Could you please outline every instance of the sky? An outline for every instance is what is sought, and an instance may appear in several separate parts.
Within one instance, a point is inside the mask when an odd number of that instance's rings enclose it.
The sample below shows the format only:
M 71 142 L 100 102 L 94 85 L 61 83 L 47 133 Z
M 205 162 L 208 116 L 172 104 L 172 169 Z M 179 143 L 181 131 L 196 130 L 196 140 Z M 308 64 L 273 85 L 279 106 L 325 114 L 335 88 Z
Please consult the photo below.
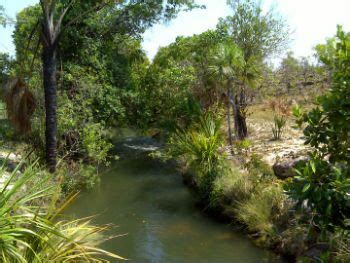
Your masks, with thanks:
M 263 6 L 265 10 L 272 6 L 286 20 L 290 27 L 292 32 L 292 40 L 289 48 L 297 57 L 313 55 L 313 49 L 316 44 L 323 43 L 327 38 L 332 37 L 335 33 L 337 24 L 343 25 L 346 31 L 350 31 L 350 18 L 347 13 L 350 9 L 350 0 L 262 0 Z M 219 18 L 230 15 L 230 9 L 226 4 L 226 0 L 196 0 L 197 3 L 206 5 L 206 9 L 199 9 L 181 13 L 177 18 L 166 24 L 155 25 L 145 33 L 142 45 L 148 56 L 151 60 L 155 55 L 159 47 L 168 45 L 174 41 L 178 35 L 189 36 L 194 34 L 198 34 L 207 30 L 215 28 Z M 0 5 L 4 6 L 8 15 L 14 18 L 17 12 L 28 6 L 38 2 L 38 0 L 0 0 Z M 0 52 L 7 52 L 14 55 L 14 47 L 12 43 L 12 33 L 13 27 L 8 27 L 4 29 L 0 27 Z

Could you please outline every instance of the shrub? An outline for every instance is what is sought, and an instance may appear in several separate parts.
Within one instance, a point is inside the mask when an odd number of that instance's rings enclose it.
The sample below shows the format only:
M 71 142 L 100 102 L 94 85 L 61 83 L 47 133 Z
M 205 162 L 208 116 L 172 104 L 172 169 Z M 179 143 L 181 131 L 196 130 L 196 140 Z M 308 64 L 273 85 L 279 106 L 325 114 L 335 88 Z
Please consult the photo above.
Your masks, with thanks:
M 350 198 L 349 194 L 350 190 L 350 180 L 348 167 L 342 166 L 332 166 L 326 161 L 315 155 L 311 160 L 298 170 L 297 169 L 298 176 L 295 177 L 292 183 L 287 185 L 288 194 L 295 200 L 297 201 L 300 208 L 306 200 L 306 206 L 311 209 L 314 214 L 313 219 L 314 223 L 322 230 L 329 230 L 334 231 L 335 226 L 346 228 L 345 222 L 350 214 Z
M 325 45 L 321 45 L 317 47 L 318 53 L 322 62 L 332 70 L 332 83 L 330 91 L 326 94 L 318 98 L 318 105 L 308 113 L 302 113 L 299 107 L 294 109 L 294 115 L 298 118 L 296 123 L 300 126 L 305 122 L 304 134 L 306 138 L 306 143 L 313 147 L 312 159 L 303 167 L 299 171 L 299 175 L 292 183 L 288 185 L 289 195 L 300 203 L 307 202 L 308 207 L 315 213 L 314 217 L 314 223 L 322 230 L 327 230 L 334 231 L 335 227 L 350 229 L 344 222 L 349 218 L 350 210 L 350 174 L 349 170 L 350 160 L 349 135 L 350 129 L 349 121 L 350 115 L 349 106 L 350 86 L 349 82 L 350 74 L 349 68 L 350 64 L 350 35 L 345 33 L 340 26 L 338 29 L 337 35 Z M 329 161 L 324 160 L 327 156 Z
M 63 196 L 67 196 L 82 189 L 91 189 L 100 182 L 100 177 L 98 173 L 98 168 L 92 165 L 86 164 L 81 163 L 83 162 L 77 163 L 71 162 L 70 164 L 63 162 L 59 167 L 57 171 L 58 176 L 61 178 L 61 189 Z
M 274 114 L 274 123 L 272 128 L 273 138 L 275 140 L 280 140 L 282 137 L 283 132 L 287 122 L 287 118 L 290 113 L 289 105 L 286 101 L 279 99 L 275 99 L 270 102 L 270 107 L 272 110 Z
M 9 175 L 4 184 L 0 186 L 1 193 L 0 200 L 0 238 L 1 242 L 0 251 L 0 260 L 6 262 L 97 262 L 101 256 L 108 256 L 117 259 L 122 259 L 118 256 L 98 248 L 97 245 L 105 239 L 101 234 L 106 228 L 92 226 L 89 219 L 80 219 L 71 221 L 63 220 L 59 217 L 60 213 L 69 203 L 72 199 L 70 199 L 60 207 L 56 207 L 57 187 L 49 183 L 48 176 L 38 172 L 36 164 L 31 164 L 19 175 L 20 165 Z M 1 177 L 7 176 L 3 166 L 0 172 Z
M 274 178 L 274 173 L 270 165 L 262 160 L 260 156 L 256 154 L 252 154 L 249 161 L 245 164 L 245 168 L 249 171 L 250 174 L 255 176 L 257 178 L 259 177 L 264 179 L 273 178 Z
M 86 152 L 86 156 L 87 156 L 92 160 L 98 164 L 103 163 L 107 163 L 107 160 L 108 154 L 111 149 L 113 145 L 105 140 L 103 133 L 103 129 L 102 125 L 97 123 L 92 123 L 94 124 L 87 124 L 84 128 L 82 134 L 82 142 L 83 148 Z
M 274 118 L 274 125 L 272 129 L 273 137 L 274 140 L 280 140 L 282 136 L 282 134 L 286 125 L 287 121 L 286 117 L 282 115 L 282 116 L 275 115 Z
M 334 259 L 334 262 L 339 262 L 343 263 L 350 262 L 350 238 L 343 238 L 339 240 L 338 239 L 336 246 L 337 251 L 336 251 Z
M 169 146 L 169 152 L 172 156 L 185 158 L 186 162 L 198 181 L 200 190 L 202 197 L 208 198 L 212 190 L 213 183 L 216 177 L 222 173 L 223 173 L 223 169 L 222 154 L 220 150 L 223 144 L 223 138 L 221 132 L 220 133 L 221 120 L 217 120 L 213 114 L 209 112 L 202 116 L 198 124 L 188 131 L 179 131 L 170 138 L 168 146 Z

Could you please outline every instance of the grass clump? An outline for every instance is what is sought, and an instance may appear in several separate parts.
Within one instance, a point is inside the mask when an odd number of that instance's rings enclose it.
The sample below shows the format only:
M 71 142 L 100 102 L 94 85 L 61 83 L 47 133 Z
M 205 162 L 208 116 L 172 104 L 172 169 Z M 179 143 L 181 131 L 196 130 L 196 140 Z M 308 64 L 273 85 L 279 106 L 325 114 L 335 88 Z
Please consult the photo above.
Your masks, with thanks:
M 260 185 L 258 189 L 253 192 L 249 198 L 245 200 L 238 203 L 236 210 L 236 216 L 239 221 L 246 225 L 249 231 L 256 233 L 264 239 L 275 236 L 276 230 L 275 223 L 284 211 L 284 206 L 285 198 L 282 187 L 277 183 L 269 185 Z
M 243 167 L 233 163 L 227 173 L 221 176 L 216 178 L 214 185 L 214 190 L 215 202 L 224 210 L 224 214 L 241 223 L 253 234 L 258 237 L 261 242 L 265 245 L 269 245 L 275 242 L 278 234 L 281 228 L 285 228 L 288 220 L 288 213 L 290 206 L 284 193 L 282 184 L 274 177 L 270 167 L 257 156 L 254 155 Z

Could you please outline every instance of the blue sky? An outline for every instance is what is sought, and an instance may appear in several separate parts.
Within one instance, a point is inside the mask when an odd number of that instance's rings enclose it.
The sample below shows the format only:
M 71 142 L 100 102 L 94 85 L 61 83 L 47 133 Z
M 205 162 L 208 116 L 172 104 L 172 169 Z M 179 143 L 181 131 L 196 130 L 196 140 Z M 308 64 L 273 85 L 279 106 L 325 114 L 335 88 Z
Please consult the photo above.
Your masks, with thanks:
M 311 56 L 313 53 L 313 48 L 316 44 L 324 42 L 327 37 L 333 36 L 336 30 L 336 25 L 340 24 L 344 26 L 346 30 L 350 31 L 350 18 L 347 13 L 350 9 L 350 0 L 263 0 L 263 4 L 266 9 L 272 5 L 276 8 L 287 21 L 293 31 L 290 49 L 298 56 Z M 144 36 L 143 47 L 150 58 L 153 58 L 160 46 L 165 46 L 174 41 L 177 36 L 182 35 L 187 36 L 200 33 L 211 28 L 215 28 L 219 17 L 224 17 L 230 14 L 230 10 L 226 4 L 226 0 L 197 0 L 198 3 L 204 4 L 208 7 L 204 10 L 196 10 L 189 12 L 181 13 L 178 18 L 165 25 L 156 25 L 147 31 Z M 38 0 L 0 0 L 0 5 L 4 6 L 7 12 L 11 17 L 15 17 L 16 13 L 25 7 L 38 2 Z M 6 29 L 0 28 L 0 51 L 14 54 L 14 49 L 11 36 L 13 28 L 8 26 Z

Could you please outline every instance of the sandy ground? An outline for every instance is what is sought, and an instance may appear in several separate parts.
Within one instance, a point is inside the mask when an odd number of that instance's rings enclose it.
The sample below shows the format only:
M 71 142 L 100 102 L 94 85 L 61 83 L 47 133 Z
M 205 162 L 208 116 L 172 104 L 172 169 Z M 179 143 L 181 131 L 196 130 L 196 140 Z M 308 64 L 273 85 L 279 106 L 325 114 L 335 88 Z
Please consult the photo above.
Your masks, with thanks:
M 286 126 L 282 135 L 282 139 L 277 141 L 273 140 L 273 135 L 272 130 L 274 113 L 265 105 L 256 105 L 249 108 L 250 115 L 247 118 L 247 123 L 249 134 L 248 140 L 251 142 L 251 146 L 247 152 L 250 154 L 257 154 L 266 162 L 272 166 L 277 160 L 291 158 L 306 155 L 309 149 L 308 146 L 304 145 L 304 141 L 302 130 L 294 128 L 295 122 L 294 117 L 289 116 Z

